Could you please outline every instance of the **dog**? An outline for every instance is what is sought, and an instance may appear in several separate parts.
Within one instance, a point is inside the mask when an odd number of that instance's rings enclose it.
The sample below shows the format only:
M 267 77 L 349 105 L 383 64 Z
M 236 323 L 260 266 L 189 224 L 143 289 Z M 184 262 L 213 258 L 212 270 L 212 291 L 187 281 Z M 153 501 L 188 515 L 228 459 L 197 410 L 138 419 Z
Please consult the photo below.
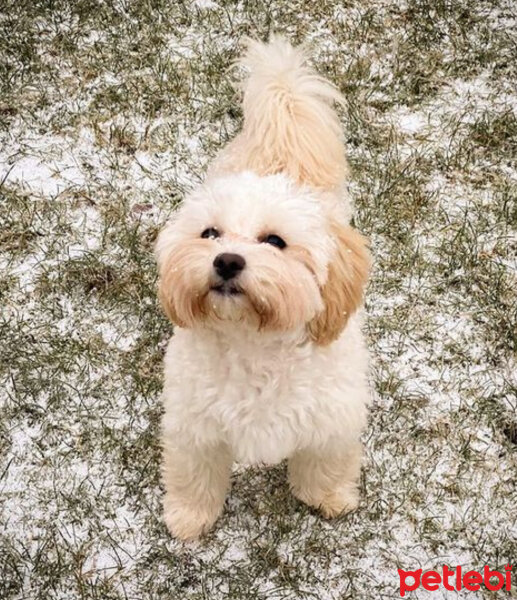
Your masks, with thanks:
M 250 41 L 241 63 L 248 71 L 243 90 L 243 128 L 212 162 L 204 182 L 192 191 L 157 238 L 156 253 L 159 272 L 158 294 L 165 313 L 176 327 L 165 354 L 162 435 L 163 452 L 164 518 L 170 533 L 181 540 L 194 539 L 210 529 L 223 510 L 233 462 L 272 465 L 288 458 L 288 478 L 293 495 L 329 519 L 357 508 L 362 451 L 360 436 L 366 424 L 369 399 L 367 350 L 361 330 L 363 297 L 371 262 L 367 239 L 350 225 L 350 204 L 346 195 L 347 165 L 341 129 L 333 104 L 343 100 L 337 89 L 308 66 L 306 52 L 275 35 L 266 43 Z

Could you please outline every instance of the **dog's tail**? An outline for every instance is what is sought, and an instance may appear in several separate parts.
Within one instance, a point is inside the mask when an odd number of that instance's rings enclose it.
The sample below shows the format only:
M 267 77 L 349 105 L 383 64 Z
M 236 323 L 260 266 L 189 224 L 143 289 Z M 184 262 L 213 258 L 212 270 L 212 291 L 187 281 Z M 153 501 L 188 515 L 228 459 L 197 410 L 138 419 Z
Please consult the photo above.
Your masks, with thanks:
M 285 172 L 298 182 L 325 189 L 334 189 L 344 182 L 347 166 L 340 122 L 332 106 L 333 102 L 342 102 L 343 98 L 336 88 L 307 65 L 307 57 L 300 47 L 294 48 L 281 37 L 272 36 L 268 44 L 250 40 L 246 52 L 240 62 L 250 72 L 244 83 L 244 97 L 243 101 L 244 119 L 243 131 L 235 142 L 234 149 L 245 164 L 239 166 L 264 174 Z

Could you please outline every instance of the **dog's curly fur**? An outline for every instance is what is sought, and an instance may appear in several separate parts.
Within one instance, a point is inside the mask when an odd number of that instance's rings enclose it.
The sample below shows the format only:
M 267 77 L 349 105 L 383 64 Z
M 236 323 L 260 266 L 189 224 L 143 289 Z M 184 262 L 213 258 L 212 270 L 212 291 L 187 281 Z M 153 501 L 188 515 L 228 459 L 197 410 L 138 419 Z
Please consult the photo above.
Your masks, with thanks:
M 344 188 L 347 169 L 339 122 L 331 103 L 342 99 L 335 88 L 308 68 L 304 52 L 276 36 L 267 44 L 251 42 L 242 63 L 250 70 L 244 89 L 244 123 L 242 131 L 216 158 L 203 185 L 193 191 L 159 237 L 156 249 L 160 272 L 159 295 L 165 312 L 177 327 L 165 357 L 163 441 L 164 518 L 172 534 L 183 539 L 195 538 L 210 528 L 221 512 L 229 483 L 232 461 L 273 464 L 288 458 L 291 490 L 300 500 L 320 509 L 328 518 L 357 507 L 361 453 L 360 434 L 365 425 L 369 398 L 367 379 L 368 357 L 361 332 L 360 309 L 370 263 L 366 239 L 349 225 L 350 210 Z M 226 281 L 214 266 L 214 260 L 223 253 L 237 255 L 246 265 Z M 286 243 L 285 249 L 265 242 L 270 235 L 280 236 Z

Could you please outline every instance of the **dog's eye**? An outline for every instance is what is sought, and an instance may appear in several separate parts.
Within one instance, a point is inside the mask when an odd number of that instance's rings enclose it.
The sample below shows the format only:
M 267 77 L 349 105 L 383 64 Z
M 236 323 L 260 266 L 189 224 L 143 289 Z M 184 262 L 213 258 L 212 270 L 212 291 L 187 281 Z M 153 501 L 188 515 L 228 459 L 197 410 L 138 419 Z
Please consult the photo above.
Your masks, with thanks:
M 215 228 L 206 228 L 201 234 L 201 238 L 210 239 L 215 239 L 219 237 L 220 237 L 220 235 L 219 231 Z
M 275 234 L 270 234 L 261 239 L 262 244 L 263 243 L 267 243 L 274 246 L 278 247 L 280 249 L 284 249 L 287 245 L 285 241 L 279 236 Z

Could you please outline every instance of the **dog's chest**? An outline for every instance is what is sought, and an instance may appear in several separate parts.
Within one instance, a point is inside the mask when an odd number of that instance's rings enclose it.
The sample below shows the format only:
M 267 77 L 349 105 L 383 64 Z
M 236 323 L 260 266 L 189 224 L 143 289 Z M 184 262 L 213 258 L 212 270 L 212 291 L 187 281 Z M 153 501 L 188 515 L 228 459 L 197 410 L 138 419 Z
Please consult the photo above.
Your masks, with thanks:
M 342 431 L 344 424 L 364 420 L 362 405 L 367 401 L 361 374 L 366 368 L 366 356 L 359 351 L 352 356 L 343 346 L 321 349 L 311 344 L 293 344 L 286 348 L 279 344 L 247 346 L 214 343 L 212 338 L 199 338 L 181 330 L 171 341 L 166 357 L 165 416 L 165 427 L 173 436 L 180 432 L 188 439 L 212 443 L 223 442 L 230 445 L 236 460 L 247 463 L 276 463 L 307 446 L 324 444 L 329 437 Z
M 307 352 L 273 353 L 267 356 L 239 356 L 237 352 L 229 351 L 219 362 L 218 388 L 213 402 L 208 409 L 230 444 L 237 460 L 248 463 L 253 462 L 276 463 L 291 454 L 304 443 L 313 430 L 315 412 L 314 378 L 310 368 L 310 358 Z

